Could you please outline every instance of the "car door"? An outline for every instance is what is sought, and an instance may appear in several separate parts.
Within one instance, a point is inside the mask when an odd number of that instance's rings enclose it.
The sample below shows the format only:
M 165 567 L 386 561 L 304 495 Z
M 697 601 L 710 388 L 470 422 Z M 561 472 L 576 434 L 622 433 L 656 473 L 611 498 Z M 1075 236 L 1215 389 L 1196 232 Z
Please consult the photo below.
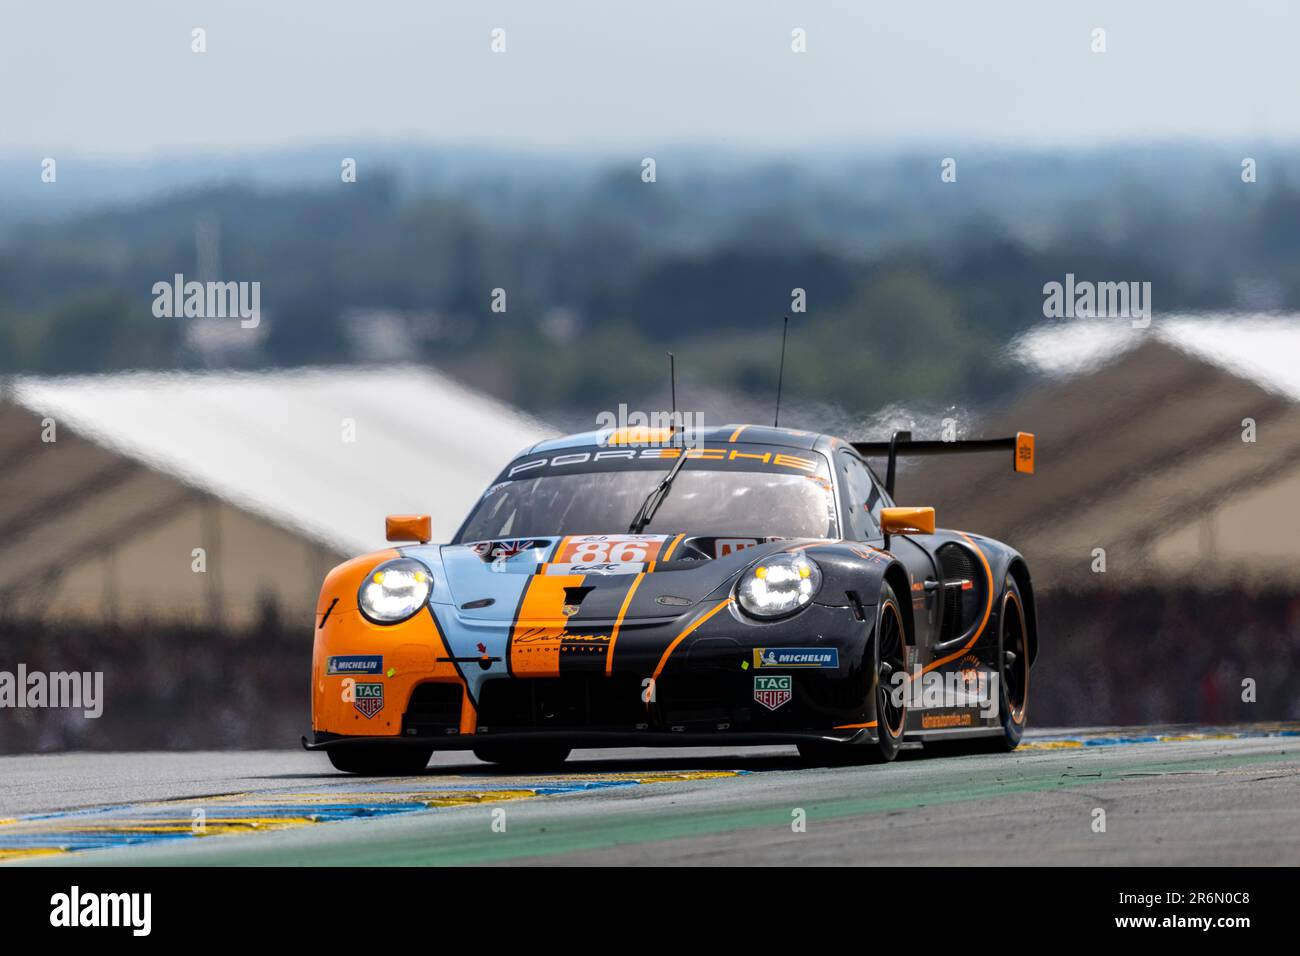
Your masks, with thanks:
M 894 504 L 866 464 L 853 451 L 841 450 L 837 459 L 837 467 L 840 473 L 846 535 L 880 548 L 884 548 L 884 537 L 880 527 L 880 511 Z M 941 586 L 937 567 L 929 551 L 909 536 L 892 535 L 889 542 L 889 551 L 907 568 L 912 585 L 911 595 L 898 595 L 901 601 L 911 599 L 918 647 L 929 648 L 939 623 Z

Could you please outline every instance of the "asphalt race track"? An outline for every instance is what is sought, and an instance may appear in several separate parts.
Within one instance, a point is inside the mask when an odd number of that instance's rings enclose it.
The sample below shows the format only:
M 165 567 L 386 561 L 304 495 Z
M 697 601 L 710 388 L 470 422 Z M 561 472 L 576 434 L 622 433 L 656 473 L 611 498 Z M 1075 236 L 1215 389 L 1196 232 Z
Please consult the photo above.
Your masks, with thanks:
M 1300 865 L 1300 724 L 1222 728 L 1139 728 L 1035 732 L 1013 755 L 944 757 L 908 752 L 890 766 L 804 768 L 791 750 L 582 750 L 557 774 L 504 774 L 463 754 L 438 754 L 424 775 L 408 778 L 360 778 L 334 773 L 323 755 L 295 751 L 200 753 L 89 754 L 0 757 L 0 859 L 5 865 L 508 864 L 898 864 Z M 1098 809 L 1105 811 L 1105 832 L 1096 832 Z

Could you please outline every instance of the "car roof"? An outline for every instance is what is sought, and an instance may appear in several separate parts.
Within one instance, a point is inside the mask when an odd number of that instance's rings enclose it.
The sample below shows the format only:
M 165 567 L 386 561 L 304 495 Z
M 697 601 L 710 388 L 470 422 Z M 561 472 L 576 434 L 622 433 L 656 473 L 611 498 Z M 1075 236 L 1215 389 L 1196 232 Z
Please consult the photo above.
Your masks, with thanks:
M 738 443 L 781 446 L 806 450 L 826 450 L 836 444 L 842 444 L 841 440 L 818 433 L 795 429 L 760 425 L 731 423 L 724 425 L 685 429 L 685 435 L 693 442 L 707 444 Z M 514 457 L 570 448 L 607 445 L 620 429 L 606 428 L 544 440 L 522 451 Z M 627 444 L 637 444 L 636 440 L 628 440 Z M 636 432 L 634 427 L 623 431 Z

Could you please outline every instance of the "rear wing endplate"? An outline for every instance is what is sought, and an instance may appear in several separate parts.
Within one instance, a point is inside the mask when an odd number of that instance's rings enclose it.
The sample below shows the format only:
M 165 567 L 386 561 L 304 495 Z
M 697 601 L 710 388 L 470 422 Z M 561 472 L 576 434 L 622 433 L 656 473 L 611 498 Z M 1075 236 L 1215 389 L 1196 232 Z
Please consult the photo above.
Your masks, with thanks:
M 888 442 L 852 442 L 852 447 L 862 456 L 887 456 L 886 490 L 892 498 L 894 491 L 897 457 L 902 456 L 916 456 L 1011 451 L 1013 471 L 1029 475 L 1034 472 L 1035 448 L 1034 433 L 1020 432 L 1011 437 L 987 439 L 943 441 L 939 440 L 913 441 L 908 430 L 894 433 Z

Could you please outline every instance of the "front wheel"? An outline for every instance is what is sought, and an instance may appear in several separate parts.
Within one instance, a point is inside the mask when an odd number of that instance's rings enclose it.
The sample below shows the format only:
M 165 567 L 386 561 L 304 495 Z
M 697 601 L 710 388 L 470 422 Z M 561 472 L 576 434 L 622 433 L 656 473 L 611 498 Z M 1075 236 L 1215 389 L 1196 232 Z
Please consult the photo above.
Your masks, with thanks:
M 876 740 L 854 745 L 840 745 L 811 742 L 798 745 L 800 754 L 805 761 L 824 764 L 881 763 L 892 761 L 898 754 L 904 735 L 906 720 L 905 689 L 896 688 L 897 675 L 906 673 L 905 629 L 902 612 L 896 595 L 889 583 L 883 583 L 877 608 L 875 625 L 866 662 L 871 668 L 868 674 L 868 691 L 874 698 Z
M 879 601 L 873 645 L 874 671 L 871 684 L 875 699 L 877 741 L 874 746 L 867 747 L 866 758 L 871 762 L 889 762 L 896 757 L 903 739 L 906 721 L 906 690 L 896 682 L 901 679 L 897 675 L 906 675 L 905 628 L 900 604 L 891 586 L 884 582 Z
M 353 745 L 326 751 L 331 763 L 338 771 L 367 776 L 400 776 L 420 773 L 426 768 L 432 753 L 432 748 L 417 748 L 389 745 Z

